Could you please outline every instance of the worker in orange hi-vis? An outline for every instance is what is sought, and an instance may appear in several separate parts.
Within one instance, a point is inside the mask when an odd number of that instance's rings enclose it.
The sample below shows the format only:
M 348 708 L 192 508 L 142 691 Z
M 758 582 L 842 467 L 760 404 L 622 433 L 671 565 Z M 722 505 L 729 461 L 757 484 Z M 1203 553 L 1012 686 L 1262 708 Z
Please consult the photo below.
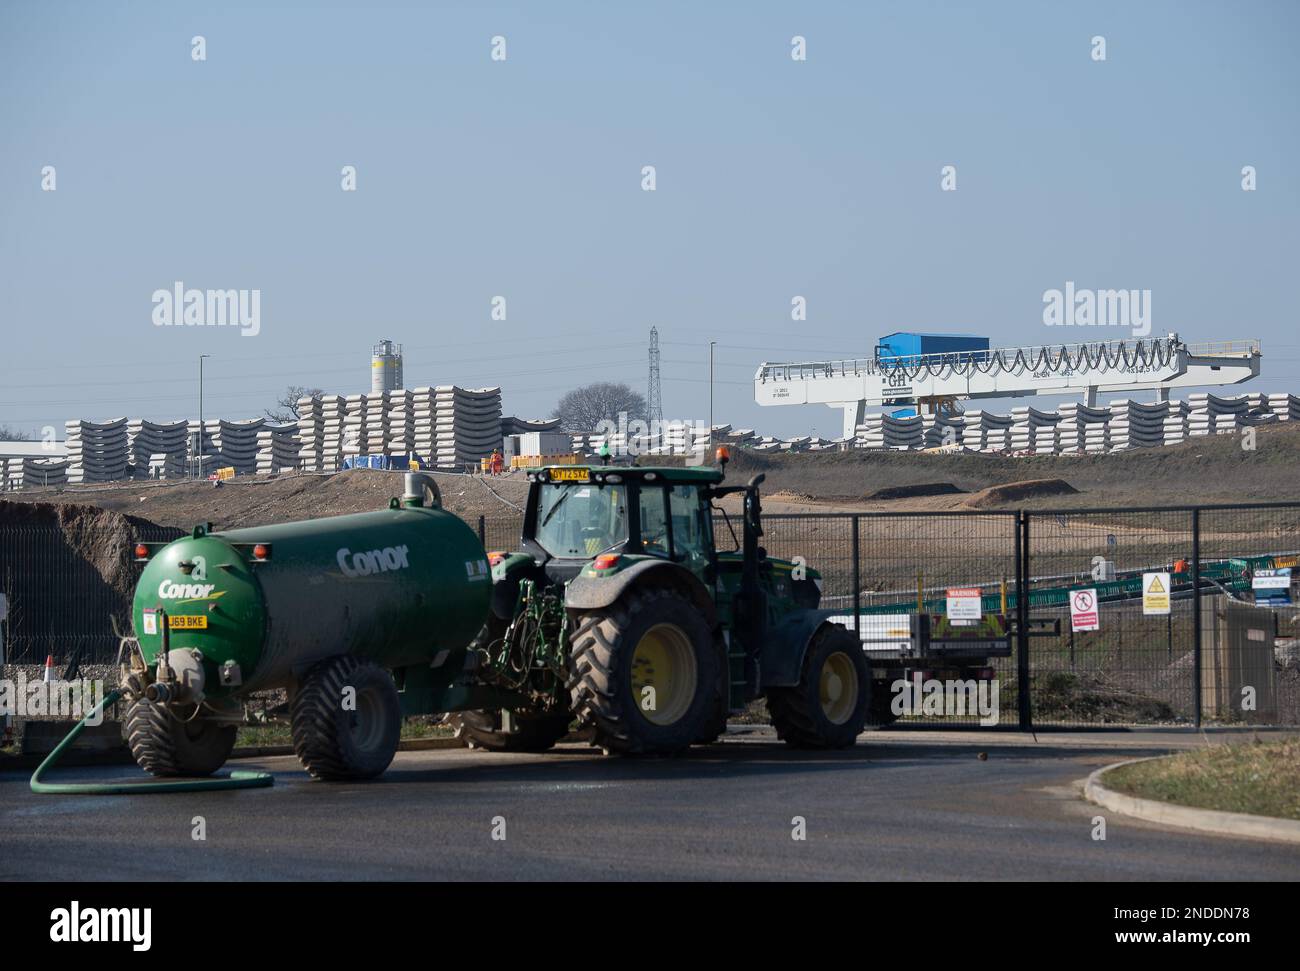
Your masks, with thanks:
M 497 476 L 501 474 L 503 470 L 503 457 L 498 449 L 494 449 L 490 461 L 490 471 L 492 476 Z

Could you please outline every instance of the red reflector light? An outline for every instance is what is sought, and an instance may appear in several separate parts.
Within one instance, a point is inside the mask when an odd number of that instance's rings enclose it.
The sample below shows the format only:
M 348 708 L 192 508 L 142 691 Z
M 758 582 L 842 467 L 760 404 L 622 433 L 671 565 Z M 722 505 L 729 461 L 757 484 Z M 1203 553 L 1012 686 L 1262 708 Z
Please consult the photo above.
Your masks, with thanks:
M 614 553 L 609 554 L 603 554 L 595 558 L 593 566 L 595 570 L 602 570 L 610 568 L 617 564 L 620 558 L 620 554 Z
M 134 553 L 136 559 L 147 559 L 149 552 L 148 548 L 145 544 L 141 543 L 135 546 Z
M 259 560 L 265 560 L 269 558 L 270 554 L 270 547 L 265 544 L 255 544 L 252 551 L 254 559 Z
M 494 567 L 500 563 L 505 558 L 506 554 L 501 551 L 492 551 L 494 552 L 489 552 L 487 556 L 490 566 Z

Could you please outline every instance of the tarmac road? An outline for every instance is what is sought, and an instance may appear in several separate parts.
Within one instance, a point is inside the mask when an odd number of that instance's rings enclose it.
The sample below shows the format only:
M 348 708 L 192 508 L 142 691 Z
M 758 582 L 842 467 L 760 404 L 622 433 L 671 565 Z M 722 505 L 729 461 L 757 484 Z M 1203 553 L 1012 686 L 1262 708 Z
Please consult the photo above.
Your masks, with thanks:
M 275 788 L 234 792 L 98 797 L 32 795 L 27 772 L 0 772 L 0 880 L 100 879 L 519 880 L 541 879 L 1206 880 L 1300 880 L 1300 847 L 1172 831 L 1109 814 L 1106 841 L 1092 839 L 1093 817 L 1103 812 L 1078 798 L 1078 783 L 1093 769 L 1113 761 L 1198 744 L 1196 735 L 1124 734 L 1010 736 L 891 731 L 867 735 L 851 751 L 798 754 L 760 730 L 668 760 L 605 759 L 586 746 L 563 746 L 543 756 L 491 754 L 460 749 L 401 752 L 383 779 L 362 785 L 311 782 L 293 757 L 251 759 L 232 764 L 275 772 Z M 133 766 L 57 770 L 53 780 L 135 778 Z M 806 820 L 806 840 L 792 839 L 794 816 Z M 205 817 L 206 841 L 192 839 L 196 816 Z M 494 819 L 504 818 L 505 840 L 493 839 Z

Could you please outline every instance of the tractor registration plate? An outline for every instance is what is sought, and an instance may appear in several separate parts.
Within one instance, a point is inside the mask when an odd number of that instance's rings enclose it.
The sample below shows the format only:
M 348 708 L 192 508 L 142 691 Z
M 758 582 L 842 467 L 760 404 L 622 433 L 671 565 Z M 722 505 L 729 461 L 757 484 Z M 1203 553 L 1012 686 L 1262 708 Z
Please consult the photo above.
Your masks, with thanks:
M 170 629 L 180 630 L 208 629 L 208 617 L 204 615 L 173 615 L 168 617 L 168 625 Z
M 587 468 L 563 468 L 553 470 L 552 476 L 555 481 L 590 482 L 590 470 Z

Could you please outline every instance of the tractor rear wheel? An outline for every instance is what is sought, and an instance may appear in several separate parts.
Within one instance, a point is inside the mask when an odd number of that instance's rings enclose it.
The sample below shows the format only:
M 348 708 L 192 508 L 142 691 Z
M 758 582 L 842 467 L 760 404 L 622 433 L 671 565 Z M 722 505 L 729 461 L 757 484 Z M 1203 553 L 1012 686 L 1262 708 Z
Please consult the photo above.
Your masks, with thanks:
M 594 727 L 593 744 L 618 754 L 671 754 L 709 735 L 719 705 L 720 659 L 708 626 L 699 609 L 684 596 L 668 588 L 653 588 L 628 594 L 609 607 L 580 615 L 571 643 L 569 688 L 572 710 L 582 723 Z
M 725 733 L 729 714 L 727 702 L 728 684 L 725 679 L 728 666 L 726 658 L 727 648 L 725 642 L 719 640 L 714 646 L 720 658 L 720 671 L 723 678 L 716 693 L 716 703 L 713 713 L 706 721 L 704 732 L 694 740 L 694 744 L 699 745 L 715 744 Z
M 770 688 L 767 693 L 768 708 L 779 738 L 796 748 L 840 748 L 852 745 L 865 726 L 872 695 L 872 673 L 857 636 L 837 625 L 826 625 L 815 634 L 806 651 L 800 681 L 793 687 Z
M 727 718 L 728 714 L 725 708 L 719 705 L 714 715 L 707 720 L 704 731 L 695 739 L 693 744 L 700 745 L 708 745 L 716 743 L 726 732 Z
M 511 712 L 515 731 L 502 731 L 499 712 L 482 710 L 455 712 L 446 718 L 446 723 L 454 728 L 456 737 L 463 740 L 469 748 L 480 748 L 490 751 L 517 752 L 543 752 L 549 750 L 567 734 L 571 718 L 569 714 L 553 715 L 524 712 Z
M 401 702 L 391 675 L 380 666 L 345 655 L 319 662 L 304 675 L 290 701 L 293 746 L 300 761 L 313 777 L 324 780 L 357 780 L 376 777 L 387 769 L 397 750 L 401 728 Z
M 131 706 L 128 712 L 126 727 L 129 746 L 136 761 L 142 768 L 156 776 L 209 776 L 226 762 L 235 744 L 237 727 L 201 719 L 185 720 L 167 710 L 162 704 L 139 698 Z

